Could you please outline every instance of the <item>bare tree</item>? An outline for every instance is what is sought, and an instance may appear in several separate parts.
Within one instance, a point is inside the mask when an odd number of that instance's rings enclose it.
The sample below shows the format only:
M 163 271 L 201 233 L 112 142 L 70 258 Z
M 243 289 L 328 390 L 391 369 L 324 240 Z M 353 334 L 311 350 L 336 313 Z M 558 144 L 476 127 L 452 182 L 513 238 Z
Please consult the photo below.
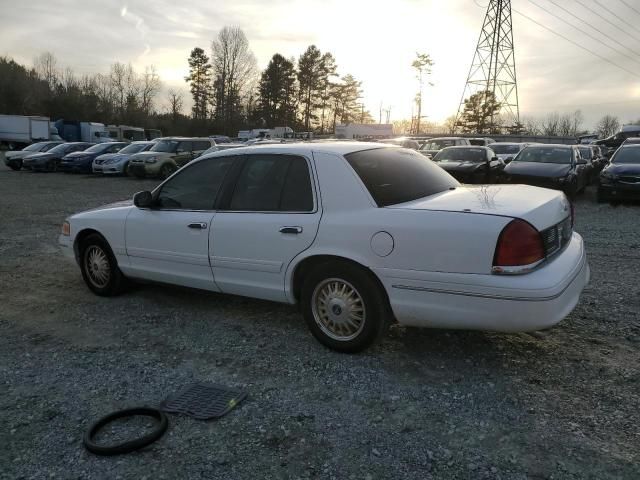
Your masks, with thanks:
M 243 31 L 238 26 L 224 27 L 213 41 L 211 45 L 212 51 L 211 61 L 213 69 L 214 111 L 215 118 L 224 125 L 225 130 L 229 131 L 238 115 L 243 97 L 247 94 L 248 86 L 254 82 L 257 74 L 256 59 L 249 47 L 249 43 Z
M 540 125 L 542 133 L 547 136 L 557 136 L 560 129 L 560 124 L 561 120 L 558 112 L 549 113 L 542 121 Z
M 168 92 L 169 111 L 174 121 L 182 114 L 183 104 L 183 94 L 174 89 L 170 89 Z
M 541 135 L 543 131 L 542 124 L 541 120 L 539 118 L 531 117 L 523 117 L 522 121 L 524 128 L 524 132 L 528 135 L 536 136 L 537 135 Z
M 153 109 L 153 101 L 161 86 L 161 82 L 154 65 L 145 67 L 145 72 L 142 77 L 141 96 L 141 107 L 144 113 L 149 116 Z
M 602 117 L 596 125 L 596 130 L 601 137 L 605 138 L 610 136 L 617 132 L 620 128 L 620 121 L 618 117 L 611 115 L 606 115 Z
M 45 52 L 37 56 L 34 62 L 34 67 L 39 79 L 46 81 L 52 91 L 53 90 L 59 78 L 60 74 L 57 64 L 57 60 L 51 52 Z

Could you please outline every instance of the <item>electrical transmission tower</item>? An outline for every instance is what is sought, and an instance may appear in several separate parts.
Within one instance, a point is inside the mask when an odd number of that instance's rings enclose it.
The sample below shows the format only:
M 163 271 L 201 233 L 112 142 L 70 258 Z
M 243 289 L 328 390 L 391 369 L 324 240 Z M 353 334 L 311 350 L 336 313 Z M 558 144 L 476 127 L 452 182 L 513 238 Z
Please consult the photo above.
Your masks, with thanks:
M 505 122 L 505 127 L 513 127 L 519 124 L 519 111 L 513 34 L 511 4 L 511 0 L 489 0 L 481 31 L 456 118 L 456 128 L 458 127 L 465 107 L 465 100 L 476 94 L 480 93 L 482 97 L 482 105 L 486 105 L 491 96 L 500 104 L 499 112 L 491 114 L 489 128 L 495 125 L 496 116 L 500 116 Z

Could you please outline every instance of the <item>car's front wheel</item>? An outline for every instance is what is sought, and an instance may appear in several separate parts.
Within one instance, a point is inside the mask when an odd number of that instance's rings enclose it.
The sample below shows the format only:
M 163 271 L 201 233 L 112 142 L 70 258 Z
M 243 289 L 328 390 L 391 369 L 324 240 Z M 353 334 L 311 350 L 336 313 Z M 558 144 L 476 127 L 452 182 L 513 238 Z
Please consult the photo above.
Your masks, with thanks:
M 17 171 L 21 170 L 22 166 L 22 160 L 19 160 L 9 163 L 9 166 L 12 170 Z
M 165 179 L 172 175 L 175 170 L 173 166 L 169 164 L 166 164 L 161 167 L 160 172 L 160 178 Z
M 80 248 L 80 263 L 82 275 L 85 282 L 91 291 L 100 296 L 110 296 L 117 295 L 122 289 L 124 282 L 124 277 L 119 268 L 116 260 L 108 244 L 103 237 L 97 234 L 91 234 L 82 241 Z
M 334 350 L 347 353 L 353 353 L 361 351 L 375 342 L 385 330 L 389 313 L 385 292 L 370 274 L 362 269 L 346 264 L 332 262 L 317 267 L 308 274 L 303 283 L 301 294 L 302 309 L 307 324 L 315 338 L 328 347 Z

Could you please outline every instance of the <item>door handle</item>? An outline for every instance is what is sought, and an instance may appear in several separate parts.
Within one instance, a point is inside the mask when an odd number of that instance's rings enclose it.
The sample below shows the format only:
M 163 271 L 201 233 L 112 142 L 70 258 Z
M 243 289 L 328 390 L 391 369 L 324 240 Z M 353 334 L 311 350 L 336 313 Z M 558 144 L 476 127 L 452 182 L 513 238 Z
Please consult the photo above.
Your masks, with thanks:
M 207 223 L 203 222 L 194 222 L 196 223 L 192 223 L 188 224 L 188 228 L 195 229 L 200 229 L 202 230 L 207 228 Z
M 281 233 L 286 234 L 298 234 L 302 233 L 303 229 L 302 227 L 298 226 L 284 226 L 279 229 L 280 234 Z

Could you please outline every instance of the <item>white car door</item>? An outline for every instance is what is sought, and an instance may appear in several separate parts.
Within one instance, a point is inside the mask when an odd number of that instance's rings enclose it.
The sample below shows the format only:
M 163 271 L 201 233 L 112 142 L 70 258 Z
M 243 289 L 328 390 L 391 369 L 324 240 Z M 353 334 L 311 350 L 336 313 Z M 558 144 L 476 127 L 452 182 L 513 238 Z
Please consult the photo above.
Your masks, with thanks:
M 227 202 L 215 215 L 211 232 L 211 262 L 216 283 L 222 292 L 277 301 L 285 301 L 284 280 L 287 267 L 293 258 L 310 246 L 316 237 L 321 215 L 321 209 L 317 198 L 311 161 L 301 156 L 273 154 L 251 154 L 245 156 L 234 188 Z
M 125 231 L 126 249 L 130 262 L 128 274 L 136 277 L 197 288 L 219 291 L 215 284 L 209 261 L 209 233 L 214 215 L 214 205 L 226 175 L 234 161 L 233 157 L 226 157 L 202 160 L 181 170 L 160 186 L 154 194 L 154 207 L 149 209 L 134 208 L 127 217 Z

